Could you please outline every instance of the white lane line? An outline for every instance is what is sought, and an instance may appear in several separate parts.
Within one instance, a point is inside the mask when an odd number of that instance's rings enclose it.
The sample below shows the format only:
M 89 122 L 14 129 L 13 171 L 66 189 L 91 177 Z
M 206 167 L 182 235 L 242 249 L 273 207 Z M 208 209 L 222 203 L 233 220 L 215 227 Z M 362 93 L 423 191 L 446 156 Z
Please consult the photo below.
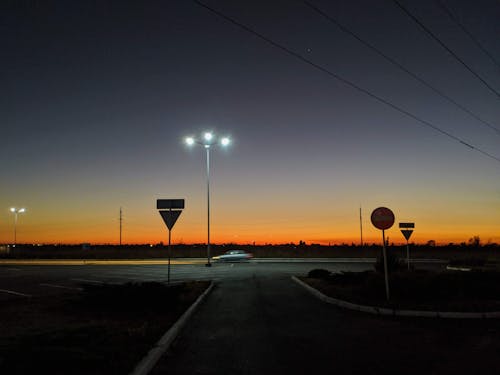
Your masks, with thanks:
M 92 280 L 86 279 L 74 278 L 69 280 L 74 281 L 86 283 L 103 284 L 101 285 L 108 284 L 115 285 L 120 284 L 115 282 L 111 282 L 96 280 Z
M 0 292 L 16 295 L 26 297 L 32 297 L 32 295 L 21 293 L 9 290 L 0 289 Z
M 160 277 L 147 277 L 149 276 L 143 277 L 137 277 L 141 275 L 132 275 L 135 277 L 125 276 L 127 275 L 122 276 L 118 275 L 106 275 L 107 280 L 108 279 L 112 279 L 117 280 L 119 281 L 108 282 L 110 281 L 105 282 L 108 284 L 114 284 L 131 283 L 135 283 L 147 281 L 154 281 L 158 279 Z M 167 276 L 163 276 L 164 279 Z
M 41 283 L 40 286 L 44 286 L 48 287 L 64 289 L 72 290 L 76 290 L 80 291 L 84 289 L 83 288 L 77 287 L 71 287 L 60 285 L 44 283 Z
M 79 282 L 90 283 L 105 284 L 105 282 L 97 280 L 92 280 L 84 279 L 74 278 L 70 280 Z
M 106 275 L 106 278 L 109 279 L 129 280 L 135 280 L 138 278 L 134 277 L 130 277 L 127 275 Z M 132 275 L 135 276 L 139 276 L 137 275 Z

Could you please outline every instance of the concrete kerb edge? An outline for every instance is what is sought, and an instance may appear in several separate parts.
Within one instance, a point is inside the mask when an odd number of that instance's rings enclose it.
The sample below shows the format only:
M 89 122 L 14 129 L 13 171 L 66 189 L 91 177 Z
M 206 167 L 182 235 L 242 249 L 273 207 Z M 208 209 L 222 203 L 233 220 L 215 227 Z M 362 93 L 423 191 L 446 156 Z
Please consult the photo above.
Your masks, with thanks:
M 163 258 L 139 259 L 134 259 L 0 259 L 0 265 L 50 265 L 54 266 L 61 265 L 115 265 L 135 263 L 136 264 L 164 264 L 168 261 Z M 259 263 L 375 263 L 376 258 L 253 258 L 252 262 Z M 411 261 L 414 263 L 447 263 L 447 260 L 433 259 L 416 259 Z M 204 260 L 204 258 L 177 258 L 173 260 L 188 259 L 191 261 Z
M 438 318 L 465 319 L 500 318 L 500 311 L 490 312 L 469 313 L 465 312 L 449 312 L 427 311 L 405 310 L 401 310 L 386 308 L 381 308 L 372 306 L 360 305 L 329 297 L 302 281 L 295 276 L 291 276 L 292 280 L 303 287 L 313 295 L 324 302 L 348 309 L 372 314 L 376 315 L 387 316 L 415 317 Z
M 212 281 L 209 286 L 172 326 L 160 339 L 142 360 L 138 363 L 133 371 L 128 375 L 146 375 L 151 371 L 158 361 L 178 335 L 196 309 L 213 288 L 215 284 Z

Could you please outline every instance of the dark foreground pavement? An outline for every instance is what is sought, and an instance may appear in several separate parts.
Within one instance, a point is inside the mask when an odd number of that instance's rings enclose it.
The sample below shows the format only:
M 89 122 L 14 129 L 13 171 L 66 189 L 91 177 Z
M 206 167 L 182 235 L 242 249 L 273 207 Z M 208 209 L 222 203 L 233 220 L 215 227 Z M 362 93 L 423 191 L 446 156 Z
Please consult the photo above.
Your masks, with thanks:
M 314 298 L 285 276 L 271 276 L 255 273 L 239 280 L 224 280 L 219 283 L 190 321 L 171 348 L 160 361 L 152 373 L 157 374 L 313 374 L 322 372 L 342 374 L 499 374 L 500 325 L 498 320 L 480 321 L 448 321 L 432 319 L 402 319 L 374 317 L 338 309 Z

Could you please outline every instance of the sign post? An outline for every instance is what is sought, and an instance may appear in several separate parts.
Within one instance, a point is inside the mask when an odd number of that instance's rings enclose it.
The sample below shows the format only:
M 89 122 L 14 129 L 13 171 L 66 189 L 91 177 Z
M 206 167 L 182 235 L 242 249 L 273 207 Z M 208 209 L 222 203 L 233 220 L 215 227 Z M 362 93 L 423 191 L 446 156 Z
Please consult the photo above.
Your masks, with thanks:
M 184 207 L 184 199 L 157 199 L 157 208 L 160 214 L 168 229 L 168 262 L 167 283 L 170 284 L 170 276 L 171 254 L 171 230 L 175 224 L 182 211 Z
M 378 229 L 382 230 L 383 248 L 384 273 L 385 279 L 386 297 L 388 301 L 390 298 L 389 282 L 388 277 L 387 258 L 386 253 L 385 230 L 391 228 L 394 223 L 395 219 L 394 214 L 391 210 L 385 207 L 379 207 L 372 212 L 371 217 L 371 221 L 374 226 Z
M 410 228 L 414 228 L 416 224 L 412 223 L 399 223 L 399 228 L 400 228 L 402 233 L 406 240 L 407 244 L 407 266 L 409 271 L 410 269 L 410 259 L 409 242 L 408 242 L 411 235 L 413 231 L 413 229 L 407 229 Z M 401 229 L 401 228 L 403 228 L 405 229 Z

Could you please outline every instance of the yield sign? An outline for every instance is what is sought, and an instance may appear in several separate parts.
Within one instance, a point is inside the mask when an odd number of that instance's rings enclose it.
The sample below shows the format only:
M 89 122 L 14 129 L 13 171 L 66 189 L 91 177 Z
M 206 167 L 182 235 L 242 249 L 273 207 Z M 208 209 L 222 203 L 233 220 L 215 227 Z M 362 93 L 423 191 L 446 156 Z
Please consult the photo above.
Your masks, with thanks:
M 163 219 L 168 229 L 171 230 L 180 215 L 182 211 L 180 210 L 160 210 L 159 212 Z
M 406 240 L 409 240 L 410 237 L 413 231 L 414 230 L 410 230 L 406 229 L 407 230 L 401 230 L 402 233 Z

